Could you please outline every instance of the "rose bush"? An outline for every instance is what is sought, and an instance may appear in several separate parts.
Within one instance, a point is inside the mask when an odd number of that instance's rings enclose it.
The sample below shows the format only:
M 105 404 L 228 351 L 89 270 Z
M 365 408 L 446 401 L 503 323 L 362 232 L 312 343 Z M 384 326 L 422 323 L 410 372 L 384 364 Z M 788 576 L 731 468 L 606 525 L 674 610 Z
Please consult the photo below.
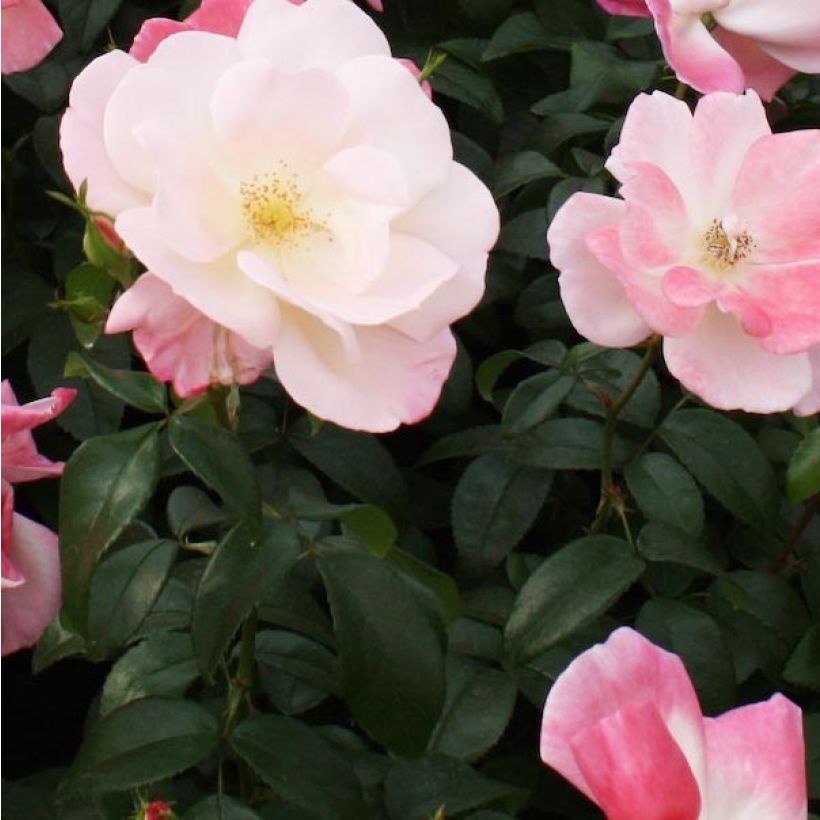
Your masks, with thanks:
M 453 160 L 446 120 L 396 60 L 376 24 L 347 0 L 312 0 L 296 7 L 285 0 L 259 0 L 249 8 L 236 39 L 186 30 L 165 38 L 143 64 L 118 51 L 98 59 L 77 78 L 61 129 L 61 144 L 67 172 L 77 188 L 87 181 L 89 206 L 116 216 L 116 230 L 139 260 L 192 306 L 254 347 L 271 349 L 278 378 L 296 401 L 316 415 L 354 429 L 384 431 L 429 415 L 455 356 L 455 343 L 447 326 L 470 310 L 481 297 L 487 254 L 497 236 L 497 211 L 487 190 L 469 171 Z
M 637 99 L 630 107 L 619 142 L 606 164 L 621 184 L 619 200 L 592 194 L 575 194 L 554 217 L 548 236 L 553 264 L 559 269 L 562 297 L 574 326 L 586 337 L 604 346 L 633 346 L 652 332 L 664 335 L 664 356 L 671 373 L 692 391 L 714 407 L 764 413 L 793 408 L 802 415 L 817 412 L 817 350 L 820 339 L 820 267 L 817 242 L 820 231 L 820 129 L 772 135 L 757 95 L 712 94 L 700 99 L 693 116 L 685 104 L 658 92 Z

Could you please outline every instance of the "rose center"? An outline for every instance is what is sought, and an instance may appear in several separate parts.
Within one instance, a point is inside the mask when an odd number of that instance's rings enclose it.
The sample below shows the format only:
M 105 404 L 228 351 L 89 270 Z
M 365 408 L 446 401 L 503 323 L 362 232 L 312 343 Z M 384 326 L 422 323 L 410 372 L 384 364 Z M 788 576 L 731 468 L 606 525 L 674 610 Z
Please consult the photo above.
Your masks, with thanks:
M 723 223 L 719 219 L 714 219 L 703 236 L 704 262 L 708 267 L 717 272 L 723 273 L 731 271 L 743 260 L 749 257 L 753 251 L 756 244 L 750 234 L 746 231 L 727 231 Z
M 300 187 L 292 177 L 284 173 L 272 172 L 253 176 L 252 180 L 240 183 L 240 194 L 243 214 L 251 236 L 254 242 L 276 247 L 291 247 L 306 235 L 324 227 L 315 218 L 312 210 L 308 204 Z

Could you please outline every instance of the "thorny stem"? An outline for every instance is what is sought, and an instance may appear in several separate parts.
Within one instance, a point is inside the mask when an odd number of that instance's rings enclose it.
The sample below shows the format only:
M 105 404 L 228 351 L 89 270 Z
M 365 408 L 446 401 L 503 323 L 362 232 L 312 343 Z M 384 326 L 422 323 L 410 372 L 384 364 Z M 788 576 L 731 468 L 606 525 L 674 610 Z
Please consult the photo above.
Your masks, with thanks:
M 803 532 L 809 524 L 814 516 L 820 511 L 820 494 L 817 494 L 807 501 L 801 514 L 792 529 L 787 540 L 785 547 L 780 556 L 773 561 L 770 567 L 771 571 L 776 571 L 787 567 L 791 559 Z
M 635 374 L 623 391 L 606 409 L 601 474 L 601 485 L 600 496 L 595 518 L 590 527 L 590 532 L 594 534 L 602 531 L 609 519 L 613 505 L 613 500 L 620 495 L 613 483 L 613 450 L 615 430 L 619 415 L 640 385 L 657 357 L 659 346 L 659 336 L 653 336 L 648 341 L 648 348 Z

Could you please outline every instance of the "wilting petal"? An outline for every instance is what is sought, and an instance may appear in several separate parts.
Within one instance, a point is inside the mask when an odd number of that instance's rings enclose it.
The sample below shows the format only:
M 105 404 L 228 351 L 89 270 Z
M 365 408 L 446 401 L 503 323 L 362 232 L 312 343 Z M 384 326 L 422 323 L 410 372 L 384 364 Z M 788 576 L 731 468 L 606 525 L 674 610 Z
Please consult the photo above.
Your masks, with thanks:
M 807 813 L 805 762 L 801 710 L 782 695 L 776 694 L 769 701 L 741 707 L 705 722 L 708 764 L 706 799 L 709 820 L 805 820 Z
M 622 628 L 614 632 L 604 644 L 597 645 L 576 658 L 558 678 L 550 691 L 544 708 L 540 748 L 542 761 L 554 768 L 591 799 L 596 800 L 595 788 L 606 789 L 604 776 L 600 775 L 598 783 L 590 783 L 584 771 L 593 761 L 594 751 L 582 754 L 583 766 L 579 765 L 575 750 L 585 743 L 583 732 L 621 713 L 629 713 L 621 720 L 628 725 L 630 737 L 642 720 L 651 731 L 635 754 L 635 760 L 647 764 L 646 756 L 653 744 L 668 748 L 666 733 L 681 752 L 696 782 L 703 783 L 705 776 L 704 738 L 701 712 L 694 689 L 683 665 L 678 657 L 659 648 L 631 629 Z M 691 787 L 681 771 L 680 760 L 670 763 L 687 800 L 691 800 Z M 654 717 L 635 708 L 648 706 L 652 707 L 667 732 L 660 730 Z M 617 725 L 618 718 L 599 732 L 602 737 L 608 735 Z M 691 815 L 680 814 L 681 820 Z
M 811 369 L 807 354 L 779 355 L 764 350 L 756 339 L 746 334 L 733 314 L 724 314 L 714 307 L 709 307 L 692 333 L 686 336 L 665 338 L 663 347 L 665 360 L 670 372 L 688 389 L 716 408 L 727 410 L 741 409 L 747 412 L 768 413 L 788 410 L 808 392 L 811 386 Z
M 572 196 L 555 215 L 547 234 L 551 262 L 561 273 L 559 280 L 562 301 L 576 330 L 587 338 L 599 344 L 616 347 L 633 345 L 650 335 L 651 329 L 636 311 L 614 272 L 603 264 L 587 247 L 586 237 L 598 229 L 616 225 L 623 215 L 626 205 L 621 201 L 593 194 L 579 193 Z
M 445 328 L 427 342 L 419 343 L 388 327 L 356 328 L 360 356 L 355 359 L 346 353 L 336 334 L 316 319 L 298 310 L 284 310 L 281 332 L 274 349 L 275 368 L 280 381 L 295 401 L 320 418 L 327 418 L 350 429 L 383 432 L 395 429 L 400 423 L 414 423 L 429 415 L 436 403 L 455 356 L 456 346 L 450 330 Z
M 574 735 L 570 741 L 575 759 L 592 793 L 592 797 L 610 820 L 699 820 L 701 805 L 700 790 L 685 757 L 653 703 L 645 702 L 626 706 Z
M 2 23 L 2 47 L 0 51 L 2 55 L 2 75 L 29 70 L 41 62 L 61 39 L 63 34 L 59 26 L 41 0 L 17 0 L 16 2 L 3 4 Z
M 3 547 L 10 560 L 26 581 L 15 588 L 5 588 L 0 597 L 2 608 L 2 656 L 32 645 L 37 641 L 47 625 L 58 614 L 61 604 L 61 592 L 59 551 L 57 535 L 45 527 L 15 513 L 13 520 L 11 548 Z

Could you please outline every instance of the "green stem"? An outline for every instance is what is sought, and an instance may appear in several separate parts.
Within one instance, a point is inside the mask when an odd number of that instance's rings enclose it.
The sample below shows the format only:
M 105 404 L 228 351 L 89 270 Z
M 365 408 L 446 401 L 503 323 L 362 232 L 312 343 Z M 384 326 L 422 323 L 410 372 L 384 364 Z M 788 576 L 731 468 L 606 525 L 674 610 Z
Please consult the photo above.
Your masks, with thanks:
M 611 515 L 613 497 L 616 489 L 613 483 L 613 450 L 616 425 L 621 412 L 638 388 L 657 357 L 659 348 L 659 337 L 655 336 L 649 339 L 647 351 L 633 377 L 620 395 L 607 407 L 604 429 L 602 462 L 601 467 L 601 486 L 599 502 L 595 518 L 590 528 L 591 533 L 598 533 L 603 530 Z
M 255 656 L 255 639 L 258 623 L 257 613 L 255 607 L 243 623 L 241 633 L 239 658 L 236 673 L 229 683 L 227 710 L 223 730 L 223 736 L 227 737 L 237 721 L 246 714 L 248 703 L 248 693 L 252 685 L 253 680 Z

